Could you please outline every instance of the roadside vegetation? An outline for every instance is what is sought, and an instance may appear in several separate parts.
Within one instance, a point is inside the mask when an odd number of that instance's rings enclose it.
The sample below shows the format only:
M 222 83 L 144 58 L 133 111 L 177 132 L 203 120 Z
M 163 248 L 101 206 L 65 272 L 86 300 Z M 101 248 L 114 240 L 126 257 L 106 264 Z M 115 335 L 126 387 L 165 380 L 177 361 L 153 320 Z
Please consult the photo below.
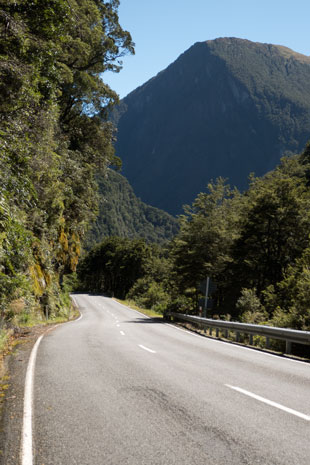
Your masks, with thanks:
M 144 308 L 138 305 L 137 304 L 134 300 L 128 299 L 124 300 L 118 299 L 116 299 L 118 302 L 134 310 L 137 310 L 138 312 L 150 317 L 151 318 L 161 318 L 164 316 L 163 315 L 151 309 Z
M 113 129 L 107 118 L 111 107 L 118 101 L 118 96 L 102 80 L 102 73 L 108 70 L 118 72 L 121 68 L 120 59 L 124 53 L 133 53 L 133 44 L 129 33 L 122 29 L 118 21 L 118 0 L 102 2 L 95 0 L 7 0 L 0 2 L 0 277 L 0 322 L 1 340 L 5 341 L 7 331 L 23 326 L 66 319 L 71 311 L 71 305 L 65 285 L 66 277 L 75 271 L 88 223 L 96 216 L 97 196 L 95 173 L 104 173 L 109 165 L 120 165 L 112 147 Z
M 251 177 L 249 189 L 243 193 L 231 188 L 222 178 L 209 184 L 206 192 L 200 193 L 191 206 L 186 206 L 179 219 L 180 231 L 173 240 L 163 246 L 148 245 L 143 239 L 106 238 L 82 259 L 77 272 L 80 289 L 109 294 L 122 299 L 129 299 L 138 305 L 161 314 L 167 310 L 197 313 L 202 297 L 201 283 L 208 275 L 213 283 L 210 299 L 213 308 L 208 308 L 208 315 L 247 322 L 306 330 L 310 330 L 310 182 L 310 146 L 308 145 L 302 154 L 283 159 L 278 167 L 261 178 Z

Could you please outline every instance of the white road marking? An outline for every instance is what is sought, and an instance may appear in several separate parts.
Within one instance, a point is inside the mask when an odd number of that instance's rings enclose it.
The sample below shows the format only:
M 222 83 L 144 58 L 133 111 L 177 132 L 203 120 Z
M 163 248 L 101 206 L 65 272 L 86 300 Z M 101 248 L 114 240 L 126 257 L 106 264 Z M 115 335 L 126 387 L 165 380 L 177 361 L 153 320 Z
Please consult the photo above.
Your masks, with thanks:
M 41 341 L 47 333 L 56 329 L 59 325 L 55 325 L 39 337 L 32 349 L 28 363 L 26 374 L 25 382 L 24 397 L 23 420 L 21 443 L 21 465 L 33 465 L 33 436 L 32 432 L 33 414 L 33 398 L 34 378 L 36 358 L 38 349 Z M 81 314 L 79 318 L 68 323 L 74 323 L 81 319 L 84 316 Z
M 80 316 L 75 320 L 71 321 L 72 323 L 77 322 L 82 319 L 83 316 L 80 312 Z
M 238 387 L 229 385 L 230 384 L 226 384 L 224 385 L 228 387 L 243 394 L 262 402 L 271 406 L 277 408 L 286 412 L 294 415 L 303 419 L 307 421 L 310 421 L 310 416 L 304 414 L 293 409 L 284 406 L 275 402 L 274 402 L 250 392 Z
M 151 317 L 149 317 L 149 316 L 142 313 L 137 310 L 131 308 L 121 303 L 114 299 L 112 299 L 116 304 L 121 306 L 128 310 L 129 310 L 138 314 L 142 316 L 147 319 L 151 319 Z
M 309 362 L 300 360 L 296 360 L 291 358 L 284 357 L 259 350 L 257 350 L 254 348 L 234 344 L 233 341 L 229 342 L 224 341 L 220 340 L 210 337 L 206 337 L 206 335 L 198 334 L 191 331 L 174 325 L 170 323 L 164 323 L 164 325 L 169 326 L 179 331 L 185 332 L 185 333 L 194 337 L 197 337 L 206 341 L 210 341 L 211 343 L 227 345 L 237 350 L 244 350 L 249 351 L 253 354 L 270 357 L 276 358 L 278 361 L 291 362 L 305 365 L 305 364 L 309 365 Z
M 143 345 L 139 345 L 140 349 L 141 347 L 142 349 L 147 351 L 151 353 L 155 353 L 157 352 L 153 350 L 148 348 Z
M 228 344 L 236 350 L 243 350 L 250 351 L 253 355 L 254 353 L 259 356 L 266 357 L 264 356 L 276 358 L 279 361 L 286 363 L 287 362 L 291 362 L 299 364 L 303 364 L 305 367 L 305 364 L 309 365 L 308 361 L 297 360 L 290 358 L 286 357 L 282 357 L 278 355 L 265 352 L 259 350 L 255 350 L 255 348 L 247 347 L 239 345 L 232 344 L 232 343 L 212 338 L 208 338 L 203 335 L 196 334 L 190 331 L 165 322 L 164 325 L 169 326 L 175 329 L 186 333 L 191 336 L 200 338 L 201 339 L 209 341 L 216 344 L 223 344 L 227 346 Z M 114 303 L 125 308 L 125 309 L 138 314 L 147 319 L 151 319 L 152 318 L 121 303 L 114 299 L 112 299 Z
M 120 324 L 115 325 L 118 327 L 120 327 Z
M 83 316 L 79 308 L 79 306 L 76 301 L 74 297 L 71 296 L 71 298 L 74 304 L 78 309 L 80 313 L 80 316 L 76 319 L 69 322 L 73 323 L 71 322 L 76 322 L 82 319 Z
M 122 331 L 120 331 L 120 334 L 124 336 L 125 336 L 125 333 Z
M 32 431 L 32 419 L 33 415 L 32 411 L 33 399 L 33 383 L 35 364 L 37 352 L 40 343 L 44 335 L 41 335 L 36 342 L 32 350 L 29 360 L 27 370 L 25 383 L 24 400 L 23 422 L 22 441 L 22 446 L 21 455 L 22 465 L 32 465 L 33 463 Z

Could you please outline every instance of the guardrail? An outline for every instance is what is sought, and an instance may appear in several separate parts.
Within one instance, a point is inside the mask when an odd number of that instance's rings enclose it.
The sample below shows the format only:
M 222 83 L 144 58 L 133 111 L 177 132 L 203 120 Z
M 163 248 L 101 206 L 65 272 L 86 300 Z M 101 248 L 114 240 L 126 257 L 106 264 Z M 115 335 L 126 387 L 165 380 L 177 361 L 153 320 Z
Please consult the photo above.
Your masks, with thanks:
M 210 336 L 214 327 L 216 331 L 216 337 L 219 337 L 219 330 L 224 330 L 225 334 L 225 338 L 228 338 L 228 331 L 235 331 L 236 335 L 236 342 L 239 342 L 241 333 L 249 335 L 249 345 L 253 345 L 253 335 L 258 335 L 266 337 L 266 348 L 268 348 L 270 344 L 270 339 L 276 339 L 285 341 L 286 345 L 285 354 L 291 354 L 291 344 L 294 343 L 310 345 L 310 332 L 290 329 L 273 327 L 265 325 L 248 324 L 228 321 L 209 319 L 191 315 L 188 315 L 171 312 L 165 313 L 165 318 L 170 320 L 172 319 L 185 321 L 209 328 L 209 332 Z

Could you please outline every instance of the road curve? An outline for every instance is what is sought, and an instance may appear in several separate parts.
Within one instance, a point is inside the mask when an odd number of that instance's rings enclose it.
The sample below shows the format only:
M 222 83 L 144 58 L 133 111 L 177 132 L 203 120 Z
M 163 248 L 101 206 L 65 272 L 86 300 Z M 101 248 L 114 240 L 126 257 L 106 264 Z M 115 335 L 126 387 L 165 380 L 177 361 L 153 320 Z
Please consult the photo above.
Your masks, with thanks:
M 170 465 L 174 464 L 247 465 L 309 465 L 310 449 L 310 365 L 202 337 L 146 317 L 108 298 L 100 296 L 75 295 L 74 299 L 81 310 L 82 318 L 78 321 L 60 326 L 46 335 L 41 342 L 37 355 L 34 383 L 33 435 L 34 461 L 35 465 Z

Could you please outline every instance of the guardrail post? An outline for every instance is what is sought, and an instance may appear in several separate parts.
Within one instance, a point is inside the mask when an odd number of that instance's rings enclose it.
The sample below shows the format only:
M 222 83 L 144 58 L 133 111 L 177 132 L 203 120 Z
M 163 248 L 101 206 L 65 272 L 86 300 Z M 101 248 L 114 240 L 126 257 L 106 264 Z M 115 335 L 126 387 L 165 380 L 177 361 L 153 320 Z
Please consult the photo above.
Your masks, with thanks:
M 210 337 L 215 327 L 217 337 L 224 335 L 224 338 L 228 339 L 235 335 L 236 342 L 241 341 L 241 335 L 246 334 L 247 337 L 245 338 L 249 340 L 249 345 L 253 345 L 255 340 L 254 335 L 266 338 L 266 347 L 269 348 L 271 339 L 278 339 L 286 342 L 285 353 L 290 354 L 292 353 L 292 343 L 307 345 L 310 346 L 310 331 L 303 331 L 286 328 L 280 328 L 268 326 L 251 324 L 246 324 L 237 322 L 225 321 L 218 321 L 214 319 L 200 318 L 196 316 L 180 314 L 172 312 L 168 312 L 165 316 L 174 321 L 182 320 L 187 321 L 192 324 L 198 324 L 198 327 L 203 326 L 205 332 L 209 331 Z

